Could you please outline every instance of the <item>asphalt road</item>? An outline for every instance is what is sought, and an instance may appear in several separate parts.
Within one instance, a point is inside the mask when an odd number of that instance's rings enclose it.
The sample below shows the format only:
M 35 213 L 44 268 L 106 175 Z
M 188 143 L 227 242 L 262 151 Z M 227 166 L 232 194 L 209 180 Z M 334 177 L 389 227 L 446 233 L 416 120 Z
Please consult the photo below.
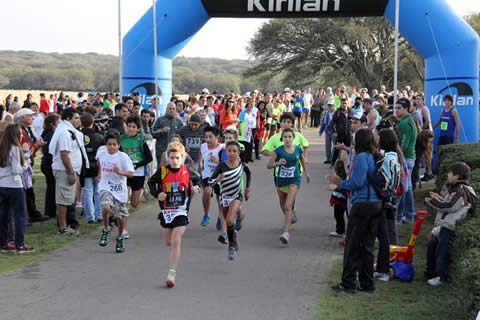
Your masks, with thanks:
M 279 207 L 271 172 L 265 168 L 267 159 L 250 164 L 253 171 L 252 199 L 244 205 L 247 216 L 239 236 L 240 250 L 236 261 L 227 261 L 227 247 L 217 242 L 217 233 L 213 222 L 207 227 L 200 227 L 202 212 L 199 196 L 194 200 L 190 214 L 191 222 L 184 236 L 181 259 L 177 271 L 177 287 L 168 290 L 164 283 L 169 265 L 169 250 L 162 241 L 162 231 L 157 220 L 158 207 L 146 209 L 132 216 L 128 222 L 131 239 L 127 240 L 125 254 L 114 254 L 114 240 L 106 247 L 99 247 L 97 243 L 99 235 L 95 234 L 64 249 L 57 251 L 42 261 L 0 278 L 0 319 L 63 319 L 103 319 L 215 319 L 224 320 L 247 319 L 307 319 L 316 297 L 325 286 L 324 280 L 337 246 L 337 239 L 329 238 L 328 233 L 334 229 L 333 209 L 329 206 L 329 193 L 323 189 L 324 176 L 331 171 L 324 163 L 323 145 L 316 131 L 305 134 L 311 143 L 309 159 L 312 182 L 307 186 L 304 181 L 297 199 L 297 221 L 290 233 L 289 247 L 282 246 L 279 239 L 282 232 L 283 216 Z

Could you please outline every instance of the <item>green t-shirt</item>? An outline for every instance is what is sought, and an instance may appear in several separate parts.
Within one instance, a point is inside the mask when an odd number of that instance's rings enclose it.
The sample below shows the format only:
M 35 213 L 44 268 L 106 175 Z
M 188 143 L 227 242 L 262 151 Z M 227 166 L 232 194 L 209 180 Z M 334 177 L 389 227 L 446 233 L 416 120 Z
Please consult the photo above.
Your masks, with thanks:
M 416 159 L 416 153 L 415 148 L 417 136 L 417 128 L 414 121 L 409 114 L 398 121 L 398 125 L 400 145 L 403 151 L 405 159 Z
M 284 143 L 280 141 L 282 133 L 281 132 L 272 136 L 262 148 L 262 152 L 265 151 L 274 152 L 274 150 L 278 147 L 283 145 Z M 295 131 L 295 135 L 293 143 L 295 146 L 299 146 L 305 149 L 309 147 L 309 143 L 305 137 L 300 133 Z M 303 170 L 303 169 L 300 163 L 300 172 L 304 171 Z M 277 176 L 278 172 L 278 168 L 275 169 L 275 173 Z

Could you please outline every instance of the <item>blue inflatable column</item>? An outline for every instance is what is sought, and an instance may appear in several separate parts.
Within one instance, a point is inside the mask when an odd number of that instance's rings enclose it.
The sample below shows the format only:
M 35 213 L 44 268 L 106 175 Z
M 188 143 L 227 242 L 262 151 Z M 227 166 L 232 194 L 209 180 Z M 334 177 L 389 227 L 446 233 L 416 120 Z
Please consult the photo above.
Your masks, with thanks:
M 455 14 L 452 8 L 443 0 L 427 0 L 417 1 L 401 0 L 400 5 L 400 33 L 425 60 L 425 104 L 429 107 L 433 123 L 437 121 L 444 106 L 443 99 L 448 93 L 454 97 L 454 106 L 458 111 L 461 123 L 460 136 L 460 142 L 478 142 L 479 132 L 479 123 L 478 119 L 479 111 L 479 63 L 480 57 L 479 53 L 480 43 L 478 35 L 462 18 Z M 395 21 L 395 0 L 390 0 L 385 12 L 386 17 L 393 25 Z M 438 126 L 434 131 L 437 139 L 440 133 Z
M 122 94 L 130 94 L 135 91 L 140 93 L 142 106 L 145 108 L 150 106 L 152 98 L 155 92 L 156 85 L 160 98 L 159 112 L 163 115 L 172 93 L 172 60 L 177 54 L 190 40 L 197 31 L 207 22 L 209 18 L 200 0 L 176 0 L 174 1 L 156 1 L 157 27 L 157 57 L 154 57 L 153 24 L 153 8 L 149 9 L 144 15 L 126 35 L 123 40 L 123 73 L 122 77 L 123 83 L 121 90 Z M 158 73 L 157 83 L 155 84 L 154 59 L 157 59 Z

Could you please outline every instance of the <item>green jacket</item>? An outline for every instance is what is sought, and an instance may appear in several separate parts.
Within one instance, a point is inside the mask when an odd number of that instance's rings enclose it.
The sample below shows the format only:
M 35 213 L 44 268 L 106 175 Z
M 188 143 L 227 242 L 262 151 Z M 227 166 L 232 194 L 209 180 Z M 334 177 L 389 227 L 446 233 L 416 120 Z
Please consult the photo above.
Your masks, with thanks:
M 399 120 L 398 125 L 399 135 L 400 135 L 399 139 L 400 145 L 403 151 L 405 159 L 416 159 L 415 147 L 417 136 L 417 128 L 414 121 L 411 116 L 412 115 L 407 115 L 407 116 Z

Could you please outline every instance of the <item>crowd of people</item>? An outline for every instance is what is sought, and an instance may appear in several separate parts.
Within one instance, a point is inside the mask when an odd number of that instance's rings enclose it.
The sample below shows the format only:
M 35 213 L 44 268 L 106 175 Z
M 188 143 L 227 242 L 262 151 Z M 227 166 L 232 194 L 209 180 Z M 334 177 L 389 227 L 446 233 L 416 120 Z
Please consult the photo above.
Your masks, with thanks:
M 422 182 L 433 179 L 432 156 L 433 128 L 441 126 L 439 144 L 458 143 L 459 121 L 451 96 L 445 96 L 445 106 L 438 121 L 433 124 L 422 93 L 406 87 L 394 105 L 392 95 L 383 88 L 374 90 L 341 87 L 334 91 L 330 87 L 312 92 L 311 88 L 265 93 L 254 90 L 241 95 L 236 93 L 221 94 L 203 89 L 200 95 L 191 94 L 184 100 L 174 96 L 167 105 L 164 115 L 160 112 L 157 97 L 152 97 L 151 104 L 141 106 L 139 92 L 127 97 L 112 93 L 80 93 L 75 97 L 40 94 L 39 104 L 29 94 L 21 107 L 17 97 L 9 95 L 0 107 L 0 242 L 2 252 L 28 253 L 36 250 L 24 243 L 25 228 L 30 224 L 57 218 L 57 234 L 64 236 L 78 236 L 80 224 L 76 216 L 76 208 L 82 208 L 82 216 L 88 224 L 103 224 L 99 245 L 107 247 L 112 229 L 117 228 L 115 252 L 124 252 L 126 239 L 130 237 L 127 225 L 130 207 L 136 208 L 143 197 L 158 199 L 161 211 L 158 218 L 163 229 L 166 244 L 172 247 L 166 283 L 170 288 L 174 285 L 182 238 L 189 221 L 188 214 L 192 197 L 202 191 L 202 226 L 210 225 L 213 206 L 219 206 L 216 227 L 219 232 L 218 241 L 228 246 L 228 259 L 236 260 L 238 252 L 238 235 L 246 215 L 241 203 L 249 200 L 252 186 L 251 171 L 247 163 L 270 157 L 266 168 L 274 170 L 274 184 L 284 217 L 284 229 L 279 238 L 283 245 L 289 245 L 291 224 L 297 222 L 295 198 L 305 176 L 306 183 L 310 182 L 308 159 L 309 143 L 301 132 L 310 127 L 319 129 L 320 135 L 325 134 L 325 163 L 335 168 L 335 174 L 328 177 L 337 229 L 330 236 L 344 237 L 345 252 L 344 275 L 336 290 L 355 291 L 357 272 L 361 290 L 373 291 L 373 278 L 388 280 L 388 247 L 396 242 L 396 223 L 414 223 L 415 213 L 412 190 Z M 33 170 L 36 155 L 41 155 L 41 169 L 46 181 L 44 214 L 36 207 Z M 390 175 L 382 188 L 391 192 L 388 203 L 369 178 L 376 175 L 378 162 L 390 165 Z M 373 276 L 373 246 L 376 236 L 381 242 L 377 272 Z M 442 197 L 436 194 L 428 202 L 437 206 Z M 443 242 L 445 237 L 432 236 L 432 241 Z M 452 169 L 452 176 L 465 177 L 456 171 Z M 350 220 L 345 228 L 345 212 Z M 426 173 L 419 179 L 423 166 Z M 447 263 L 438 258 L 436 264 Z M 384 150 L 380 159 L 377 150 Z

